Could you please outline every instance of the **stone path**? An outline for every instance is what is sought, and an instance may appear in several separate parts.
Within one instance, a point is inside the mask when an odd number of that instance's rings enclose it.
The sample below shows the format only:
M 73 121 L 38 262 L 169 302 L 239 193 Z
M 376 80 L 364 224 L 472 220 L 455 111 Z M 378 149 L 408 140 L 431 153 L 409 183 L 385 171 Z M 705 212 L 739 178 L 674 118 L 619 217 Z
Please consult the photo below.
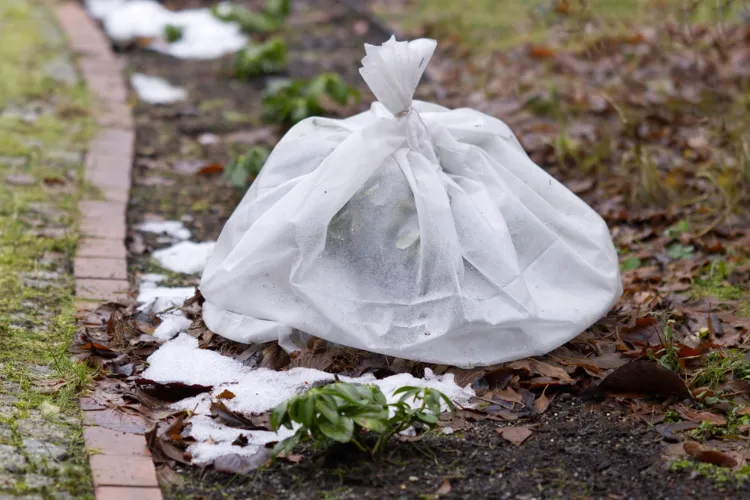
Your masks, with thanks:
M 125 246 L 125 214 L 129 193 L 134 137 L 133 121 L 120 65 L 108 42 L 77 2 L 60 3 L 50 10 L 21 0 L 10 0 L 0 6 L 0 68 L 5 82 L 0 87 L 0 289 L 4 290 L 0 302 L 0 498 L 91 498 L 93 493 L 97 499 L 161 499 L 161 494 L 143 433 L 145 429 L 120 420 L 113 422 L 108 411 L 83 398 L 80 409 L 75 394 L 90 381 L 91 370 L 71 360 L 67 348 L 75 333 L 75 311 L 85 311 L 103 302 L 125 298 L 128 288 Z
M 77 3 L 67 3 L 57 8 L 56 13 L 72 49 L 80 55 L 78 63 L 87 86 L 95 99 L 95 118 L 100 128 L 90 142 L 85 162 L 85 178 L 101 195 L 96 199 L 82 201 L 79 205 L 81 216 L 80 228 L 82 235 L 75 258 L 74 271 L 79 309 L 92 309 L 102 302 L 125 300 L 128 288 L 125 241 L 126 231 L 125 215 L 130 190 L 135 134 L 131 110 L 127 102 L 127 88 L 121 73 L 122 66 L 111 50 L 109 42 L 94 23 Z M 89 457 L 96 499 L 101 500 L 124 499 L 158 500 L 162 498 L 153 464 L 143 434 L 146 429 L 135 418 L 130 422 L 123 422 L 122 418 L 112 419 L 109 410 L 84 397 L 80 402 L 84 415 L 84 439 L 87 450 L 97 452 Z
M 4 77 L 0 89 L 0 291 L 0 472 L 0 498 L 55 499 L 85 498 L 91 495 L 90 477 L 82 444 L 80 413 L 73 394 L 89 374 L 68 360 L 65 350 L 74 333 L 72 304 L 73 278 L 70 270 L 75 241 L 75 203 L 81 189 L 79 175 L 85 141 L 91 127 L 78 75 L 62 35 L 48 10 L 30 2 L 8 0 L 0 4 L 0 73 Z

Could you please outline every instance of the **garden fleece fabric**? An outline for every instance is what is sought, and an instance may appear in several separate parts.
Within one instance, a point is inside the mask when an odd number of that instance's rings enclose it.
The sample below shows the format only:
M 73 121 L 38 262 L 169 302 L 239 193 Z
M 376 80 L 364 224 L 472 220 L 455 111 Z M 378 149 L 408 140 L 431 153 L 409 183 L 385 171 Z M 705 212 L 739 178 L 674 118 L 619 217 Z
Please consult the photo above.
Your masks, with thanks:
M 345 120 L 310 118 L 296 125 L 283 138 L 223 230 L 201 279 L 200 290 L 205 299 L 203 319 L 212 331 L 244 344 L 277 341 L 288 351 L 300 348 L 308 334 L 359 349 L 420 361 L 461 366 L 488 365 L 549 352 L 576 336 L 606 314 L 622 293 L 617 256 L 606 223 L 580 199 L 530 160 L 507 124 L 471 109 L 451 110 L 411 98 L 437 43 L 427 38 L 401 43 L 392 39 L 380 46 L 367 46 L 361 74 L 377 98 L 370 110 Z

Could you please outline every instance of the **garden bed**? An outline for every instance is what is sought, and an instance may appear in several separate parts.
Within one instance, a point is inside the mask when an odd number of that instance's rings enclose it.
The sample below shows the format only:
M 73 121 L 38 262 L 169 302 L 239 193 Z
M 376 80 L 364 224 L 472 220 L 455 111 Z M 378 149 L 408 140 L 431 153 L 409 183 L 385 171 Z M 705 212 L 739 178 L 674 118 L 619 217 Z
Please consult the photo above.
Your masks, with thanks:
M 703 43 L 676 45 L 677 30 L 660 35 L 630 27 L 611 39 L 597 31 L 590 39 L 552 38 L 556 45 L 530 45 L 492 57 L 452 39 L 442 47 L 435 65 L 441 105 L 474 107 L 508 121 L 537 163 L 544 166 L 592 205 L 609 223 L 622 256 L 626 296 L 612 313 L 589 331 L 544 360 L 571 376 L 571 381 L 541 380 L 527 369 L 519 379 L 489 388 L 492 418 L 459 419 L 451 424 L 454 433 L 432 432 L 413 442 L 396 442 L 378 462 L 347 449 L 324 454 L 306 448 L 299 464 L 281 461 L 243 477 L 176 465 L 179 476 L 161 474 L 178 485 L 164 488 L 167 496 L 275 498 L 422 498 L 433 495 L 513 498 L 519 496 L 550 497 L 593 496 L 738 495 L 748 489 L 747 466 L 725 469 L 691 461 L 669 444 L 696 439 L 725 452 L 746 454 L 747 425 L 737 413 L 747 401 L 727 384 L 743 381 L 730 370 L 698 363 L 711 348 L 746 363 L 748 296 L 747 214 L 736 209 L 747 204 L 747 190 L 742 170 L 715 171 L 709 159 L 724 161 L 730 152 L 715 134 L 721 114 L 730 113 L 743 79 L 741 72 L 724 76 L 716 96 L 693 103 L 713 77 L 705 67 L 683 68 L 677 56 L 713 57 Z M 214 241 L 244 193 L 222 179 L 222 168 L 253 145 L 273 146 L 283 133 L 282 126 L 262 123 L 262 95 L 269 81 L 281 77 L 311 77 L 326 71 L 336 72 L 362 92 L 360 104 L 329 109 L 345 117 L 369 105 L 371 97 L 357 71 L 365 43 L 381 43 L 388 35 L 369 19 L 332 0 L 299 0 L 282 34 L 289 44 L 289 73 L 241 81 L 231 78 L 232 57 L 206 61 L 180 60 L 133 46 L 122 50 L 126 72 L 160 76 L 187 91 L 186 101 L 168 105 L 136 104 L 137 143 L 134 183 L 129 210 L 129 273 L 134 293 L 147 272 L 167 275 L 161 286 L 197 286 L 199 276 L 166 272 L 153 261 L 151 251 L 173 244 L 176 239 L 136 230 L 138 224 L 157 219 L 182 221 L 195 241 Z M 630 398 L 599 403 L 584 399 L 584 389 L 626 360 L 650 357 L 687 378 L 699 401 L 696 409 L 678 413 L 673 399 L 653 404 Z M 670 61 L 669 74 L 687 71 L 684 93 L 606 80 L 608 60 L 646 77 L 659 70 L 662 58 Z M 518 447 L 501 436 L 501 427 L 529 427 L 532 435 Z M 207 337 L 204 347 L 236 354 L 245 347 Z M 713 369 L 711 394 L 726 394 L 730 402 L 713 401 L 698 381 Z M 740 34 L 730 31 L 726 47 L 741 58 L 743 47 Z M 725 420 L 717 427 L 700 426 L 698 409 Z M 434 87 L 424 84 L 419 95 L 434 101 Z M 406 363 L 400 369 L 421 374 L 423 366 Z M 673 452 L 682 456 L 670 466 L 662 456 Z M 710 111 L 708 121 L 696 113 L 699 103 Z M 535 408 L 546 393 L 551 399 L 550 407 Z M 736 121 L 730 133 L 739 135 L 745 123 Z M 581 49 L 579 43 L 593 44 L 594 56 Z M 636 56 L 641 66 L 628 66 Z M 464 381 L 480 383 L 481 375 Z M 690 205 L 682 195 L 698 200 Z M 512 398 L 526 398 L 519 406 Z

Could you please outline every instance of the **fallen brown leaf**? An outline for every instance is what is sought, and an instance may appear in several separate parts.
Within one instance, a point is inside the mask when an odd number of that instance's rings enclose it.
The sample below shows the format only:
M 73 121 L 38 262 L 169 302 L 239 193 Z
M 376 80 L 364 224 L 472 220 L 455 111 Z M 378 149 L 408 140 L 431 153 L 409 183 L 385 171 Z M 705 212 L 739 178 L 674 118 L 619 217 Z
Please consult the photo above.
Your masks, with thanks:
M 513 445 L 518 446 L 521 444 L 533 433 L 532 430 L 527 427 L 502 427 L 495 430 L 506 440 L 513 444 Z
M 500 400 L 523 405 L 523 400 L 522 396 L 511 388 L 507 386 L 507 388 L 501 390 L 497 390 L 493 391 L 493 399 L 498 399 Z
M 437 495 L 446 495 L 450 493 L 452 489 L 451 484 L 449 479 L 444 479 L 438 488 L 435 493 Z
M 178 488 L 184 485 L 184 478 L 170 467 L 165 464 L 156 467 L 156 474 L 158 482 L 161 486 L 172 487 L 176 487 Z
M 553 366 L 538 360 L 528 358 L 509 363 L 507 366 L 516 370 L 524 371 L 534 375 L 540 375 L 544 377 L 548 377 L 553 379 L 557 379 L 566 384 L 573 384 L 573 380 L 562 368 Z
M 728 454 L 717 450 L 705 449 L 700 443 L 689 441 L 684 443 L 684 449 L 687 454 L 699 461 L 709 463 L 723 467 L 735 467 L 739 465 L 739 463 L 735 458 Z
M 724 335 L 722 324 L 720 320 L 715 313 L 711 312 L 708 316 L 707 324 L 709 333 L 712 337 L 720 337 Z
M 529 55 L 534 58 L 539 59 L 547 59 L 555 57 L 557 53 L 555 50 L 548 46 L 542 45 L 530 45 L 528 51 Z
M 678 414 L 683 418 L 690 421 L 699 423 L 706 422 L 719 426 L 723 426 L 727 424 L 727 419 L 723 416 L 712 413 L 708 411 L 694 411 L 689 409 L 682 405 L 677 408 Z
M 240 428 L 248 430 L 270 430 L 270 422 L 269 418 L 263 415 L 257 415 L 247 416 L 229 409 L 222 401 L 213 401 L 210 406 L 211 412 L 223 423 L 232 427 Z
M 146 379 L 140 378 L 135 380 L 135 384 L 148 395 L 163 401 L 175 402 L 190 397 L 210 391 L 213 386 L 193 385 L 178 382 L 168 383 L 161 383 Z
M 216 396 L 219 399 L 231 399 L 235 398 L 235 394 L 230 391 L 226 389 Z
M 61 185 L 65 185 L 66 181 L 59 177 L 55 177 L 49 176 L 43 178 L 43 181 L 45 185 L 50 186 Z
M 201 168 L 197 173 L 199 175 L 215 175 L 223 173 L 224 167 L 217 163 L 211 163 Z
M 544 413 L 549 407 L 551 403 L 551 399 L 544 394 L 543 394 L 538 397 L 534 403 L 534 408 L 538 414 Z
M 304 458 L 303 455 L 295 454 L 287 455 L 282 453 L 280 454 L 279 454 L 277 458 L 284 460 L 291 463 L 297 464 L 301 462 Z
M 669 396 L 672 395 L 684 398 L 693 398 L 684 382 L 677 374 L 657 363 L 647 360 L 636 360 L 617 369 L 604 378 L 597 388 L 609 392 L 643 393 Z
M 262 360 L 260 364 L 261 367 L 273 370 L 278 370 L 288 365 L 290 361 L 289 355 L 276 343 L 272 342 L 265 347 L 262 352 Z

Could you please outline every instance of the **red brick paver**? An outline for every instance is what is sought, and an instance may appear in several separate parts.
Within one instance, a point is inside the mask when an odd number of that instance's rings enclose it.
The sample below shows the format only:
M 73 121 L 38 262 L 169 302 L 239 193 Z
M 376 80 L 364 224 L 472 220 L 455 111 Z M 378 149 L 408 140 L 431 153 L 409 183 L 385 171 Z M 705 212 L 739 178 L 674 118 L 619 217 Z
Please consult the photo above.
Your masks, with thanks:
M 94 116 L 99 129 L 89 145 L 85 166 L 85 178 L 97 194 L 97 200 L 82 201 L 79 206 L 81 215 L 80 229 L 84 236 L 80 242 L 75 260 L 76 296 L 81 308 L 89 311 L 99 301 L 126 301 L 128 289 L 125 240 L 126 234 L 126 211 L 131 183 L 131 172 L 134 154 L 135 133 L 132 112 L 128 104 L 127 86 L 122 76 L 123 65 L 112 51 L 108 40 L 77 2 L 70 1 L 56 6 L 56 15 L 72 50 L 80 55 L 79 67 L 88 88 L 95 99 Z M 145 422 L 137 417 L 103 407 L 91 398 L 80 398 L 84 417 L 84 438 L 89 455 L 96 500 L 162 500 L 156 473 L 144 436 Z
M 150 456 L 150 453 L 146 445 L 146 441 L 143 435 L 117 431 L 97 426 L 85 427 L 83 433 L 87 447 L 91 450 L 107 455 L 132 456 Z
M 94 486 L 125 486 L 148 487 L 159 487 L 153 463 L 150 457 L 140 456 L 91 455 L 90 460 Z
M 97 279 L 90 279 L 76 278 L 76 297 L 84 299 L 97 301 L 124 301 L 128 299 L 127 292 L 130 284 L 125 280 Z
M 100 257 L 125 260 L 127 252 L 121 241 L 113 240 L 90 238 L 83 238 L 78 244 L 77 257 Z
M 153 488 L 121 487 L 100 487 L 96 489 L 95 495 L 97 500 L 161 500 L 162 498 L 160 490 Z
M 82 257 L 78 256 L 75 260 L 74 267 L 74 274 L 76 278 L 106 279 L 119 280 L 127 280 L 127 268 L 125 259 L 89 257 Z

